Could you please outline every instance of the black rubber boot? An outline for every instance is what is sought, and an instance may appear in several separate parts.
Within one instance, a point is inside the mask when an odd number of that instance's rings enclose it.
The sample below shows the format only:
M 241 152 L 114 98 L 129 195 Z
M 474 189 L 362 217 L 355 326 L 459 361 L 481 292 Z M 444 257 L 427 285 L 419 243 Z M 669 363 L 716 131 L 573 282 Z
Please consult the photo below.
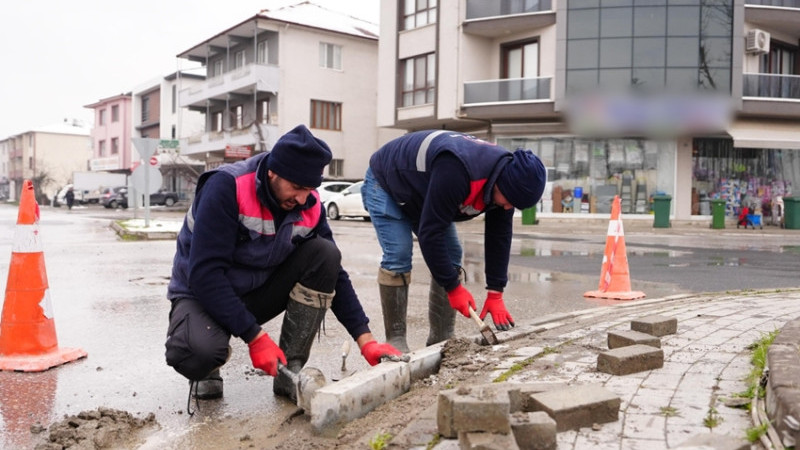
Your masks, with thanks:
M 453 336 L 456 315 L 456 311 L 450 305 L 446 290 L 432 279 L 430 285 L 428 306 L 429 308 L 429 335 L 425 345 L 432 345 L 447 340 Z
M 308 360 L 313 341 L 319 329 L 328 307 L 333 294 L 320 293 L 303 287 L 298 284 L 290 296 L 285 312 L 280 335 L 279 344 L 284 353 L 287 360 L 286 368 L 298 374 Z M 292 402 L 297 403 L 296 387 L 290 378 L 279 372 L 273 383 L 273 391 L 275 395 L 288 397 Z M 313 293 L 323 297 L 319 303 L 313 306 L 306 302 L 295 300 L 298 287 L 306 294 Z
M 379 291 L 381 300 L 382 312 L 385 330 L 386 342 L 390 344 L 402 352 L 409 352 L 406 335 L 407 335 L 407 319 L 408 287 L 410 280 L 410 273 L 403 274 L 389 271 L 381 268 L 379 272 Z
M 220 369 L 215 369 L 205 378 L 196 382 L 196 389 L 193 393 L 193 396 L 198 399 L 204 400 L 221 398 L 223 395 L 223 380 L 220 374 Z

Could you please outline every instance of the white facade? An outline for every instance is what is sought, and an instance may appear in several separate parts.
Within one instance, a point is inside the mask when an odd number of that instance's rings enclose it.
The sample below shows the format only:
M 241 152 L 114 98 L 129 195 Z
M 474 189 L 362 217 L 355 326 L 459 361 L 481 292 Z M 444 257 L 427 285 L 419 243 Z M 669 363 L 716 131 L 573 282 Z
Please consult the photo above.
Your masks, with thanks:
M 376 119 L 377 109 L 378 46 L 377 26 L 310 3 L 303 3 L 273 11 L 265 11 L 210 38 L 177 56 L 204 64 L 208 77 L 202 84 L 180 91 L 180 103 L 190 110 L 199 112 L 205 116 L 205 130 L 189 136 L 186 154 L 200 156 L 211 167 L 271 149 L 280 136 L 300 124 L 307 125 L 314 135 L 326 142 L 333 152 L 333 160 L 326 178 L 361 179 L 365 173 L 369 157 L 381 144 L 398 135 L 399 131 L 379 130 Z

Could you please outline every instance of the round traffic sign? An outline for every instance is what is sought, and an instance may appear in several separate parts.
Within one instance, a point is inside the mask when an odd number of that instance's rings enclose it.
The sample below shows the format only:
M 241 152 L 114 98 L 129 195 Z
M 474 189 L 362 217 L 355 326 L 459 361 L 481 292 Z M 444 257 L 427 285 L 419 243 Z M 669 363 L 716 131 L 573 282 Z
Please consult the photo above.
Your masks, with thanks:
M 159 164 L 159 160 L 157 156 L 155 155 L 153 155 L 149 160 L 150 165 L 152 166 L 156 166 Z

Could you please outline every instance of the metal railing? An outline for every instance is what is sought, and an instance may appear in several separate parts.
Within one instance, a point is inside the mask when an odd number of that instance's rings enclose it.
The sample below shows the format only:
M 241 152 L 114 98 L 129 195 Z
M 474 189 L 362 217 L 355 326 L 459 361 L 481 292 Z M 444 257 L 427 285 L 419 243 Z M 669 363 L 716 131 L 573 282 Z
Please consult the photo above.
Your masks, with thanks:
M 796 8 L 800 8 L 800 0 L 745 0 L 745 4 L 747 5 L 768 6 L 777 7 Z
M 745 73 L 743 81 L 743 97 L 754 97 L 775 98 L 800 100 L 800 75 L 786 75 L 766 74 L 760 73 L 756 74 L 750 73 Z
M 513 79 L 487 80 L 483 81 L 467 82 L 464 83 L 464 104 L 510 102 L 540 100 L 550 100 L 550 90 L 551 78 L 515 78 Z
M 532 13 L 547 11 L 552 11 L 552 0 L 503 0 L 497 1 L 475 0 L 467 0 L 466 7 L 466 20 L 510 15 Z

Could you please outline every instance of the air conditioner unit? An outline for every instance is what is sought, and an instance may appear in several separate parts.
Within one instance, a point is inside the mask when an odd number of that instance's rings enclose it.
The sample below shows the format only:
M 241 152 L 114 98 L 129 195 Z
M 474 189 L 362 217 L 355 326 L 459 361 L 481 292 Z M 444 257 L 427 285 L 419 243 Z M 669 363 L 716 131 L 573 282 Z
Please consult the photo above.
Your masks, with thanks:
M 749 53 L 768 53 L 770 45 L 770 34 L 764 30 L 756 29 L 748 31 L 746 38 L 746 51 Z

